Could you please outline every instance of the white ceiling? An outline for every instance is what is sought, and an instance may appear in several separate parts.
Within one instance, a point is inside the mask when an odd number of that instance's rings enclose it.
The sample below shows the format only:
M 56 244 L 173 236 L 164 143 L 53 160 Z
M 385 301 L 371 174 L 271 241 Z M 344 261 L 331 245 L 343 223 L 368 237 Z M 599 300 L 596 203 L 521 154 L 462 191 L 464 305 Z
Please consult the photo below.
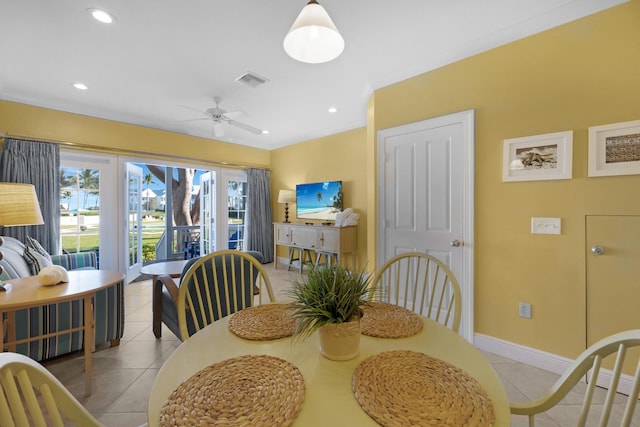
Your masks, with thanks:
M 282 47 L 283 38 L 306 1 L 280 0 L 0 0 L 0 98 L 9 100 L 212 139 L 212 121 L 183 121 L 203 117 L 199 112 L 215 106 L 213 96 L 221 96 L 221 109 L 246 112 L 234 119 L 268 131 L 269 135 L 257 135 L 225 124 L 225 136 L 216 139 L 259 148 L 271 149 L 366 125 L 366 101 L 376 89 L 512 41 L 625 2 L 627 0 L 320 0 L 345 39 L 345 50 L 339 58 L 329 63 L 312 65 L 298 62 L 287 56 Z M 105 8 L 118 19 L 111 26 L 95 21 L 86 10 L 91 7 Z M 270 81 L 254 89 L 233 80 L 250 70 Z M 70 85 L 79 80 L 90 88 L 81 92 Z M 338 108 L 338 113 L 327 113 L 330 106 Z

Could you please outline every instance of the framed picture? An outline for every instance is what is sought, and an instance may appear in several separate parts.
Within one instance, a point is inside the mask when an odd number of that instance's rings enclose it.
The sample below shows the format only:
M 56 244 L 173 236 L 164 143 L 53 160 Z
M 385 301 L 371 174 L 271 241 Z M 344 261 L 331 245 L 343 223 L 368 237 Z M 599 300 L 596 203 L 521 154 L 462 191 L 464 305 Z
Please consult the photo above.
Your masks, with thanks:
M 640 120 L 592 127 L 589 128 L 588 176 L 600 176 L 621 175 L 640 174 Z
M 554 133 L 509 139 L 504 140 L 503 169 L 503 181 L 521 181 L 544 180 L 572 179 L 573 130 Z

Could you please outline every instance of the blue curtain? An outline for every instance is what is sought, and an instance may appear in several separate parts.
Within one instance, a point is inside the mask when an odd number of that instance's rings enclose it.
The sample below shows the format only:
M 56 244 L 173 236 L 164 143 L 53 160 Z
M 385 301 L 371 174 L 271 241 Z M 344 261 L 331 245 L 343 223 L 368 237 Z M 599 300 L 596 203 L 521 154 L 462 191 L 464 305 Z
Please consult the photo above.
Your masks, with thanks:
M 28 183 L 34 185 L 41 208 L 42 214 L 45 224 L 36 226 L 12 227 L 3 227 L 1 234 L 13 237 L 24 243 L 27 235 L 39 241 L 50 254 L 60 254 L 60 202 L 59 198 L 60 192 L 59 174 L 60 164 L 59 146 L 57 144 L 8 138 L 4 141 L 0 155 L 0 182 Z
M 247 203 L 248 217 L 246 226 L 247 240 L 247 250 L 259 251 L 263 256 L 263 263 L 268 263 L 274 261 L 273 244 L 273 231 L 270 186 L 270 172 L 267 170 L 254 169 L 252 168 L 247 170 Z

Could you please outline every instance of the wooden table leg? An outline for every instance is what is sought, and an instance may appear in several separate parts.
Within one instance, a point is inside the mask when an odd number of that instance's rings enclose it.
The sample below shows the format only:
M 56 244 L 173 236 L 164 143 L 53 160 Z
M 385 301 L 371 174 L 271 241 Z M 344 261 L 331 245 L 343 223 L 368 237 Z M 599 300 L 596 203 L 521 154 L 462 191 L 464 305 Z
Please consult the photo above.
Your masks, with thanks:
M 95 337 L 95 328 L 93 320 L 93 311 L 91 302 L 95 295 L 96 294 L 85 296 L 83 301 L 84 305 L 84 346 L 85 368 L 85 396 L 90 396 L 92 392 L 92 351 L 94 347 Z
M 3 316 L 4 312 L 0 311 L 0 353 L 4 352 L 4 334 L 5 322 L 3 318 Z
M 161 338 L 161 329 L 162 297 L 162 284 L 156 284 L 157 275 L 152 275 L 152 320 L 152 327 L 155 338 Z
M 6 333 L 7 339 L 7 347 L 9 352 L 16 352 L 16 331 L 15 314 L 15 310 L 7 311 L 7 329 Z

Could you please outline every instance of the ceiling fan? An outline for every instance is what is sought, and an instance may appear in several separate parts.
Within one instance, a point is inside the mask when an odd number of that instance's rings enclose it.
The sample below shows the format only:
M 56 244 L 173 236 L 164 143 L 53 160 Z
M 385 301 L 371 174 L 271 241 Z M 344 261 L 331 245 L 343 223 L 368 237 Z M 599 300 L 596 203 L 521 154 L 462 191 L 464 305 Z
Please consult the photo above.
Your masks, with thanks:
M 243 110 L 231 111 L 230 112 L 220 108 L 219 105 L 221 101 L 221 97 L 215 95 L 213 99 L 216 104 L 216 106 L 205 111 L 201 111 L 190 107 L 184 107 L 196 111 L 206 116 L 206 118 L 185 120 L 187 121 L 202 120 L 213 120 L 213 136 L 218 137 L 224 136 L 224 131 L 223 124 L 228 124 L 242 129 L 255 134 L 263 134 L 262 130 L 233 119 L 239 115 L 246 114 Z

